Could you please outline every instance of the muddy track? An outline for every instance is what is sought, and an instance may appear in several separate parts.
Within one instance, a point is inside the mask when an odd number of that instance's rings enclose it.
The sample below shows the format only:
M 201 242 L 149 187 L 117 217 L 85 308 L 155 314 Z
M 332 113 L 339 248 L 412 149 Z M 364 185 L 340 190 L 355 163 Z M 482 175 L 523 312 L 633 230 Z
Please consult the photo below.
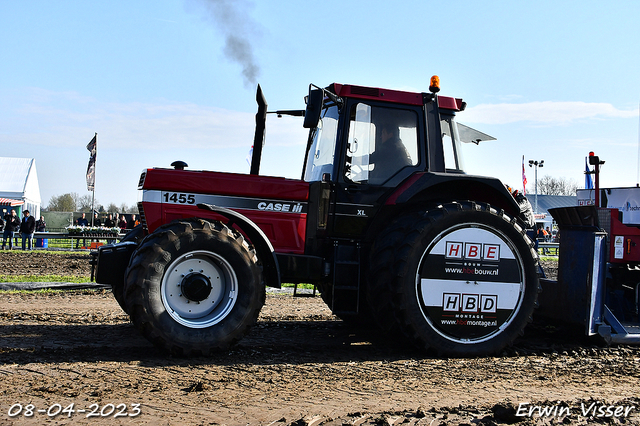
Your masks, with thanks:
M 640 375 L 640 349 L 633 347 L 608 347 L 596 340 L 586 340 L 579 330 L 561 327 L 538 320 L 528 327 L 524 336 L 499 356 L 483 358 L 438 358 L 417 351 L 405 343 L 381 336 L 374 328 L 350 326 L 334 317 L 318 297 L 293 298 L 290 294 L 269 294 L 257 324 L 236 348 L 208 358 L 184 359 L 168 357 L 139 336 L 108 290 L 18 294 L 0 293 L 0 424 L 41 424 L 50 419 L 49 414 L 73 406 L 55 417 L 54 424 L 136 423 L 153 425 L 240 424 L 280 425 L 513 424 L 640 424 L 640 399 L 636 398 Z M 64 257 L 39 260 L 46 264 L 65 263 Z M 36 409 L 31 417 L 24 416 L 29 403 Z M 622 415 L 615 417 L 619 405 Z

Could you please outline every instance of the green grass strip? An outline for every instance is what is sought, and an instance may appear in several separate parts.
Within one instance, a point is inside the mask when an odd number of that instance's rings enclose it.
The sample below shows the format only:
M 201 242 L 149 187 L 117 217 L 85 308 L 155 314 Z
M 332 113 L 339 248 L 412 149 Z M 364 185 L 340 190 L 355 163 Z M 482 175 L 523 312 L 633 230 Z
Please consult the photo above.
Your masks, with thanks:
M 311 284 L 298 284 L 298 289 L 313 289 L 315 285 Z M 282 283 L 282 287 L 285 288 L 294 288 L 295 286 L 295 284 L 289 283 Z
M 89 277 L 79 276 L 46 275 L 0 275 L 0 282 L 12 283 L 33 282 L 57 282 L 80 283 L 84 283 L 89 281 Z
M 52 250 L 40 249 L 31 251 L 27 250 L 14 249 L 14 250 L 6 252 L 12 254 L 29 256 L 33 253 L 41 254 L 41 253 L 45 254 L 58 255 L 62 256 L 63 255 L 83 255 L 88 257 L 90 256 L 90 252 L 86 250 Z
M 109 292 L 112 290 L 98 289 L 86 289 L 80 290 L 58 289 L 45 288 L 43 289 L 15 290 L 0 290 L 0 294 L 44 294 L 55 293 L 53 294 L 62 293 L 89 294 L 104 294 L 105 292 Z

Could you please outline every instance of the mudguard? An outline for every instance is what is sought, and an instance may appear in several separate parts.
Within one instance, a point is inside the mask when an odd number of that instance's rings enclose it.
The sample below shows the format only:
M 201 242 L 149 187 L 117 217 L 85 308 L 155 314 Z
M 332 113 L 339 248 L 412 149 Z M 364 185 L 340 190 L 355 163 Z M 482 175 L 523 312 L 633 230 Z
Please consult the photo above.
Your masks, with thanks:
M 259 259 L 263 264 L 263 272 L 266 285 L 270 287 L 281 288 L 280 272 L 278 263 L 273 246 L 266 235 L 255 223 L 245 216 L 233 210 L 209 204 L 200 203 L 196 206 L 201 209 L 212 211 L 221 215 L 231 221 L 226 225 L 230 227 L 235 224 L 247 235 L 255 248 Z
M 432 199 L 441 201 L 451 198 L 458 200 L 472 200 L 481 201 L 503 210 L 513 216 L 520 216 L 521 207 L 509 192 L 503 183 L 497 179 L 472 175 L 429 172 L 421 172 L 413 175 L 403 182 L 389 197 L 384 204 L 389 205 L 402 204 L 424 199 L 428 200 Z

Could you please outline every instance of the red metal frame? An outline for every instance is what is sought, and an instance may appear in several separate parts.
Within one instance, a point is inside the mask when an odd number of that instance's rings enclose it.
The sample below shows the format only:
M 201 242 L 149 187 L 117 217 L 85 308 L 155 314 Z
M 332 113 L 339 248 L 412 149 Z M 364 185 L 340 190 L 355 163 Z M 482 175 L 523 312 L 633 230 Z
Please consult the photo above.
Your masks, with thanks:
M 640 262 L 640 229 L 637 227 L 628 226 L 622 223 L 619 219 L 619 209 L 610 209 L 611 215 L 611 225 L 609 239 L 609 261 L 612 263 L 621 263 Z M 623 238 L 622 257 L 616 258 L 616 238 Z
M 278 177 L 207 171 L 179 170 L 170 169 L 147 169 L 143 189 L 153 189 L 180 192 L 190 192 L 208 194 L 243 196 L 249 196 L 276 199 L 285 199 L 295 201 L 307 201 L 309 194 L 309 184 L 303 181 Z
M 309 184 L 303 181 L 274 177 L 215 172 L 165 169 L 147 169 L 142 189 L 149 191 L 177 192 L 182 194 L 223 195 L 233 196 L 240 200 L 247 199 L 249 204 L 267 203 L 298 202 L 307 203 L 309 194 Z M 303 212 L 299 213 L 257 210 L 257 208 L 232 208 L 257 224 L 268 237 L 276 252 L 300 254 L 304 253 L 307 213 Z M 155 200 L 142 202 L 148 231 L 152 232 L 161 225 L 179 219 L 198 217 L 205 219 L 219 220 L 223 218 L 211 211 L 200 209 L 194 204 L 180 204 L 163 202 L 162 196 Z M 224 204 L 219 207 L 229 207 Z

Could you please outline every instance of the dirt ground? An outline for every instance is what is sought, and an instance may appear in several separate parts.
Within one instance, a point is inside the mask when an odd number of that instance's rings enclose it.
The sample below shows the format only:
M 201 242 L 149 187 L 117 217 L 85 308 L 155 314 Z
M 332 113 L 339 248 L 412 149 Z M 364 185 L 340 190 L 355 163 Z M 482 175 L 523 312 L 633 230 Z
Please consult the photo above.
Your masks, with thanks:
M 586 424 L 640 424 L 640 400 L 638 389 L 640 374 L 640 349 L 632 346 L 606 347 L 598 341 L 586 341 L 579 332 L 535 321 L 517 343 L 495 358 L 435 358 L 380 335 L 373 329 L 352 327 L 335 318 L 318 297 L 294 297 L 290 294 L 269 294 L 257 325 L 236 348 L 209 358 L 189 359 L 169 358 L 138 335 L 107 289 L 47 293 L 0 293 L 0 425 L 17 424 L 279 425 L 405 425 Z M 87 255 L 0 252 L 0 274 L 30 273 L 79 275 L 88 274 Z

